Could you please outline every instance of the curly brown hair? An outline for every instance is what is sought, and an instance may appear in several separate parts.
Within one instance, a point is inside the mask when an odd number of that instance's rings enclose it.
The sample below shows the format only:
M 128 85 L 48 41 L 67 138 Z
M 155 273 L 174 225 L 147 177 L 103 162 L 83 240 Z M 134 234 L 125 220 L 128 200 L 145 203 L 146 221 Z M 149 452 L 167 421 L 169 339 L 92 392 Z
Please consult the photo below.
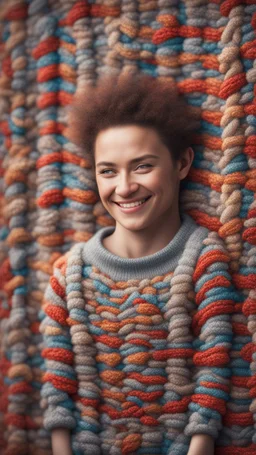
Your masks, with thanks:
M 65 136 L 84 150 L 94 170 L 94 148 L 97 135 L 103 130 L 113 127 L 124 125 L 138 125 L 144 127 L 154 128 L 170 152 L 174 160 L 178 159 L 184 150 L 192 144 L 194 135 L 199 127 L 199 118 L 198 109 L 191 108 L 177 90 L 173 84 L 167 83 L 153 77 L 140 73 L 136 75 L 127 74 L 118 76 L 109 76 L 99 79 L 95 86 L 88 86 L 82 91 L 77 92 L 69 108 L 68 125 Z

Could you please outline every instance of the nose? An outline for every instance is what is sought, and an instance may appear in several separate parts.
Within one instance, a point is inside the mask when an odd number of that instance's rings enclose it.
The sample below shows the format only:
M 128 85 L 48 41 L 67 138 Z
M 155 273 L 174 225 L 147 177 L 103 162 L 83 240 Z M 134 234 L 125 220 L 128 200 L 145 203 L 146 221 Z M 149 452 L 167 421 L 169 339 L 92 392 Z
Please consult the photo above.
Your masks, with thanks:
M 115 191 L 118 195 L 124 198 L 137 191 L 139 187 L 139 184 L 134 181 L 131 176 L 125 173 L 119 175 L 119 177 L 117 185 Z

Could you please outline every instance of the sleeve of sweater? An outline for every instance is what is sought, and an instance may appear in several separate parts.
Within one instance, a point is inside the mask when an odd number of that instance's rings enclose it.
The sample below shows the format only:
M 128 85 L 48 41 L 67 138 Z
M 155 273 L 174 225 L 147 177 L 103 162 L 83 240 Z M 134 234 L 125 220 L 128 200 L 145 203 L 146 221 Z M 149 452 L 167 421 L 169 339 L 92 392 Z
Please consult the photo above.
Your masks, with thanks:
M 229 270 L 229 256 L 221 239 L 214 233 L 210 233 L 204 242 L 193 276 L 195 289 L 196 311 L 194 315 L 192 324 L 194 335 L 194 375 L 195 387 L 189 407 L 190 415 L 188 424 L 184 432 L 189 436 L 197 434 L 207 434 L 216 439 L 223 424 L 222 419 L 226 411 L 227 402 L 229 398 L 231 371 L 230 360 L 230 350 L 232 343 L 232 317 L 235 295 L 235 291 L 232 285 Z
M 77 392 L 77 383 L 75 371 L 73 365 L 73 355 L 71 339 L 67 322 L 68 314 L 66 302 L 66 286 L 65 281 L 66 255 L 62 255 L 53 265 L 53 273 L 50 279 L 45 292 L 41 316 L 40 331 L 43 336 L 43 343 L 42 356 L 44 359 L 44 365 L 45 371 L 42 378 L 41 399 L 41 405 L 44 411 L 44 425 L 47 430 L 51 430 L 55 428 L 63 428 L 70 429 L 74 428 L 76 424 L 73 412 L 74 408 L 74 402 L 71 397 Z

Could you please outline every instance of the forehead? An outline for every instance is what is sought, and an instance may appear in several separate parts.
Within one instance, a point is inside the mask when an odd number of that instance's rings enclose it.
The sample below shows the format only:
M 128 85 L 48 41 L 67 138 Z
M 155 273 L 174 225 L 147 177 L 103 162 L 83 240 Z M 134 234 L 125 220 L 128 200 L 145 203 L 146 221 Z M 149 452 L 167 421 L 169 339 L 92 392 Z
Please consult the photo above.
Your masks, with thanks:
M 97 161 L 103 157 L 106 158 L 110 158 L 109 154 L 114 156 L 118 153 L 125 151 L 125 155 L 129 154 L 134 156 L 139 151 L 147 150 L 154 151 L 154 153 L 161 155 L 161 147 L 163 145 L 157 132 L 153 129 L 132 125 L 127 126 L 120 126 L 101 131 L 96 138 L 95 147 L 95 160 Z

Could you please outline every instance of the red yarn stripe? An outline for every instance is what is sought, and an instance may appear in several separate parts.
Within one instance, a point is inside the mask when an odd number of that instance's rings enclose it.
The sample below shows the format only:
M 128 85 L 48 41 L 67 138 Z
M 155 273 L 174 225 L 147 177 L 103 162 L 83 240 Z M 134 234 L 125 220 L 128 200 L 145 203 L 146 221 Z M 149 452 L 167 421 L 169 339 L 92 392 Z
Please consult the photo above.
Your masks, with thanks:
M 212 409 L 218 411 L 223 416 L 226 412 L 226 404 L 224 400 L 207 395 L 201 394 L 193 394 L 191 398 L 192 401 L 206 408 Z
M 212 367 L 216 366 L 216 367 L 225 365 L 229 362 L 229 358 L 228 349 L 224 347 L 214 347 L 202 352 L 198 352 L 194 355 L 193 360 L 196 366 L 208 366 Z
M 64 310 L 66 309 L 60 307 L 56 307 L 55 305 L 48 304 L 45 309 L 45 313 L 51 318 L 56 321 L 61 325 L 67 326 L 67 322 L 66 321 L 68 314 L 67 310 Z
M 66 364 L 71 365 L 73 364 L 74 354 L 72 351 L 62 348 L 46 348 L 42 350 L 42 357 L 47 359 L 52 360 L 58 361 Z

